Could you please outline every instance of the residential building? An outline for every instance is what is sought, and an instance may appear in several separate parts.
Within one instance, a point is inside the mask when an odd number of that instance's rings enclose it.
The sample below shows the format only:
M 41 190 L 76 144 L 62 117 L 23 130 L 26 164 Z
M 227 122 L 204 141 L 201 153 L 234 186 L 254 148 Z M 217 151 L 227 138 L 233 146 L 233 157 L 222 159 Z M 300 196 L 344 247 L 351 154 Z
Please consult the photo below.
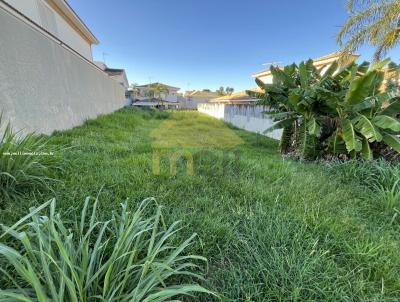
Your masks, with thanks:
M 241 91 L 239 92 L 233 93 L 229 95 L 222 96 L 211 100 L 210 103 L 231 104 L 235 104 L 239 105 L 244 104 L 254 104 L 259 100 L 248 95 L 247 91 Z M 257 88 L 253 88 L 255 89 L 250 89 L 250 91 L 259 92 L 261 92 L 261 89 Z
M 166 109 L 177 109 L 179 104 L 179 92 L 180 88 L 172 86 L 157 82 L 143 85 L 136 86 L 136 89 L 138 89 L 138 93 L 135 97 L 133 104 L 135 106 L 144 107 L 148 107 Z
M 390 82 L 392 82 L 390 83 L 398 88 L 393 91 L 399 94 L 400 92 L 400 66 L 392 67 L 389 66 L 381 70 L 384 72 L 384 80 L 382 85 L 381 90 L 385 90 L 387 89 Z
M 207 103 L 216 98 L 219 96 L 217 92 L 213 92 L 209 90 L 193 90 L 195 91 L 190 91 L 185 93 L 184 98 L 181 99 L 180 104 L 180 108 L 183 109 L 197 109 L 199 103 Z
M 340 56 L 341 56 L 341 52 L 335 52 L 319 58 L 313 59 L 314 65 L 317 68 L 322 70 L 322 73 L 326 71 L 335 61 L 339 60 Z M 271 84 L 273 80 L 273 77 L 269 68 L 260 72 L 254 73 L 252 76 L 255 78 L 257 78 L 266 84 Z M 349 56 L 341 63 L 343 67 L 344 66 L 356 60 L 359 56 L 360 55 L 353 54 Z M 278 67 L 282 69 L 284 68 L 282 67 Z
M 71 48 L 87 59 L 92 61 L 92 45 L 97 45 L 100 43 L 90 30 L 65 0 L 4 0 L 8 5 L 12 7 L 20 14 L 27 18 L 35 24 L 57 38 Z
M 98 61 L 94 61 L 95 64 L 104 71 L 112 78 L 114 79 L 124 87 L 125 91 L 127 91 L 129 87 L 129 84 L 125 69 L 122 69 L 110 68 L 103 62 Z
M 68 129 L 81 124 L 86 120 L 104 114 L 112 112 L 124 106 L 125 102 L 125 90 L 116 79 L 94 64 L 92 54 L 92 45 L 99 44 L 99 41 L 71 7 L 66 0 L 0 0 L 0 7 L 0 110 L 3 114 L 3 118 L 9 122 L 16 129 L 25 132 L 33 132 L 49 134 L 56 130 Z
M 153 94 L 157 93 L 155 91 L 157 87 L 161 87 L 160 99 L 164 101 L 174 103 L 178 102 L 178 92 L 180 88 L 156 82 L 138 86 L 135 87 L 138 88 L 139 92 L 138 96 L 136 96 L 136 99 L 141 100 L 147 99 L 153 97 L 157 97 L 159 96 Z
M 146 98 L 148 99 L 137 100 L 131 104 L 136 107 L 148 108 L 167 109 L 178 109 L 179 107 L 179 103 L 177 102 L 162 101 L 162 100 L 155 98 Z

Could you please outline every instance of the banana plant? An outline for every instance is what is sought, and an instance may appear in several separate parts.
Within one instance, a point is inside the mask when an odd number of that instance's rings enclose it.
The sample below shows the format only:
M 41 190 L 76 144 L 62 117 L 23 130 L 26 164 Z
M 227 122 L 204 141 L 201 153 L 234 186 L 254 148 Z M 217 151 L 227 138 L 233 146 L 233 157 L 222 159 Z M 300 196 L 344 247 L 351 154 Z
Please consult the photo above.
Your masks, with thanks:
M 292 64 L 282 69 L 272 66 L 273 84 L 265 84 L 257 79 L 257 84 L 266 92 L 257 96 L 261 100 L 261 104 L 270 106 L 271 111 L 267 113 L 277 123 L 265 131 L 282 128 L 283 132 L 280 145 L 282 153 L 287 153 L 290 146 L 295 147 L 297 153 L 304 158 L 310 158 L 317 157 L 318 153 L 349 154 L 354 157 L 360 154 L 366 159 L 372 159 L 374 146 L 385 144 L 400 153 L 400 122 L 397 118 L 400 112 L 400 98 L 390 91 L 381 91 L 384 79 L 382 69 L 390 60 L 385 60 L 373 66 L 366 62 L 359 64 L 354 63 L 341 67 L 338 62 L 334 62 L 327 70 L 317 70 L 311 60 L 298 64 Z
M 323 110 L 313 87 L 317 83 L 322 79 L 321 73 L 314 65 L 312 60 L 298 64 L 293 64 L 281 69 L 275 67 L 271 67 L 271 73 L 273 77 L 273 84 L 265 84 L 259 81 L 256 82 L 265 92 L 264 97 L 261 97 L 263 105 L 268 105 L 272 110 L 266 114 L 272 118 L 276 123 L 264 132 L 268 132 L 281 128 L 283 129 L 280 144 L 280 151 L 285 154 L 293 145 L 300 157 L 305 158 L 313 158 L 317 155 L 318 147 L 317 140 L 321 130 L 319 118 Z
M 360 153 L 364 159 L 373 159 L 372 144 L 386 144 L 398 152 L 400 152 L 400 141 L 397 135 L 400 133 L 400 121 L 395 117 L 400 111 L 400 99 L 391 92 L 382 92 L 381 89 L 383 82 L 383 72 L 379 70 L 388 63 L 388 59 L 371 67 L 365 62 L 360 65 L 354 64 L 346 69 L 351 70 L 346 77 L 333 78 L 333 82 L 340 81 L 344 89 L 341 92 L 340 97 L 329 97 L 327 91 L 322 91 L 326 101 L 334 110 L 334 115 L 336 115 L 336 128 L 333 132 L 328 145 L 333 153 L 344 153 L 344 144 L 346 151 L 354 157 Z

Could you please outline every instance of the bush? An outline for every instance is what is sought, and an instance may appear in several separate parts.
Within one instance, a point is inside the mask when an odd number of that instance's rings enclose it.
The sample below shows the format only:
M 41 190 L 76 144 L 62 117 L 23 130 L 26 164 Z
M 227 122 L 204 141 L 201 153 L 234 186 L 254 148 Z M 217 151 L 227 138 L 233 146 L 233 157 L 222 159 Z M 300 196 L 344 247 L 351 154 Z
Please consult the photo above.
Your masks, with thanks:
M 59 150 L 55 147 L 48 144 L 48 140 L 44 137 L 40 137 L 30 134 L 21 137 L 19 133 L 12 132 L 10 125 L 6 125 L 4 132 L 0 132 L 0 201 L 14 199 L 18 198 L 23 192 L 36 188 L 48 188 L 50 183 L 55 180 L 51 175 L 52 171 L 60 168 L 60 159 L 57 155 Z M 1 117 L 0 119 L 0 127 L 1 125 Z
M 313 60 L 308 61 L 287 66 L 283 69 L 271 67 L 273 78 L 273 84 L 265 84 L 257 79 L 257 83 L 265 93 L 248 92 L 263 100 L 261 104 L 270 106 L 273 110 L 268 113 L 277 123 L 268 130 L 283 129 L 281 141 L 281 152 L 285 154 L 292 154 L 301 158 L 314 159 L 318 157 L 333 158 L 354 158 L 361 157 L 368 160 L 384 155 L 394 157 L 400 153 L 400 121 L 398 117 L 400 110 L 400 98 L 392 91 L 382 91 L 384 80 L 384 73 L 380 69 L 387 64 L 389 59 L 372 66 L 367 62 L 360 64 L 352 63 L 343 68 L 336 61 L 326 70 L 322 71 L 315 68 Z
M 54 199 L 33 210 L 11 228 L 5 228 L 6 232 L 0 238 L 11 235 L 14 240 L 11 244 L 22 247 L 16 249 L 7 244 L 0 244 L 0 253 L 11 265 L 8 270 L 0 269 L 7 276 L 9 287 L 0 291 L 0 301 L 164 301 L 197 292 L 211 293 L 197 284 L 181 284 L 185 276 L 194 279 L 202 279 L 198 272 L 198 267 L 194 262 L 207 260 L 203 257 L 191 255 L 183 255 L 184 250 L 194 242 L 195 234 L 177 246 L 172 245 L 172 238 L 179 230 L 177 221 L 168 227 L 164 227 L 164 221 L 159 205 L 151 216 L 147 214 L 156 201 L 152 199 L 144 200 L 136 211 L 131 211 L 126 202 L 121 205 L 122 209 L 119 214 L 112 212 L 110 220 L 102 221 L 97 217 L 97 199 L 89 213 L 89 198 L 86 198 L 80 217 L 69 223 L 56 210 L 56 203 Z M 40 212 L 49 206 L 49 216 L 40 216 Z

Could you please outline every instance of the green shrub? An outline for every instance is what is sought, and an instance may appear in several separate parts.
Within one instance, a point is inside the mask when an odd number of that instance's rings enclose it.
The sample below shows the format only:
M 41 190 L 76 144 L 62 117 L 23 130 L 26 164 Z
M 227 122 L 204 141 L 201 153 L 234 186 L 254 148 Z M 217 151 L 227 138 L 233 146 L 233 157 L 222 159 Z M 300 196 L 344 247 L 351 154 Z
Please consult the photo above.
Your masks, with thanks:
M 13 246 L 21 246 L 16 248 L 0 243 L 0 255 L 4 257 L 11 266 L 8 270 L 0 269 L 8 278 L 9 286 L 0 290 L 0 301 L 155 301 L 164 301 L 198 292 L 211 294 L 208 290 L 194 283 L 182 284 L 184 278 L 201 279 L 196 262 L 207 261 L 203 257 L 183 254 L 184 250 L 194 242 L 195 234 L 177 246 L 173 245 L 172 239 L 179 230 L 177 221 L 167 228 L 164 224 L 164 220 L 159 205 L 151 215 L 147 215 L 156 203 L 153 199 L 147 199 L 142 202 L 136 211 L 131 211 L 126 202 L 121 205 L 122 209 L 119 214 L 112 212 L 110 220 L 102 221 L 97 217 L 97 199 L 89 213 L 89 198 L 87 198 L 80 216 L 71 222 L 65 221 L 60 213 L 56 213 L 56 203 L 54 199 L 35 209 L 11 228 L 5 228 L 5 232 L 0 238 L 11 235 L 14 240 Z M 40 212 L 49 206 L 49 216 L 40 216 Z
M 273 84 L 265 84 L 257 79 L 257 83 L 265 93 L 249 93 L 262 99 L 261 103 L 271 107 L 272 111 L 268 113 L 277 123 L 267 131 L 283 128 L 281 143 L 281 153 L 292 153 L 302 158 L 330 157 L 349 158 L 362 157 L 369 160 L 384 153 L 389 154 L 387 148 L 400 154 L 400 121 L 396 118 L 400 111 L 400 98 L 391 91 L 381 91 L 384 81 L 384 74 L 380 69 L 387 64 L 388 59 L 371 67 L 367 61 L 361 64 L 352 63 L 342 69 L 337 61 L 323 72 L 315 67 L 313 60 L 287 66 L 282 70 L 271 66 Z
M 18 198 L 23 192 L 37 188 L 49 188 L 49 184 L 55 179 L 52 176 L 53 171 L 61 168 L 59 154 L 59 149 L 54 146 L 49 145 L 48 140 L 44 137 L 35 136 L 33 133 L 23 136 L 18 132 L 14 132 L 8 124 L 4 131 L 0 131 L 0 200 L 8 200 Z M 0 127 L 1 125 L 1 117 L 0 119 Z

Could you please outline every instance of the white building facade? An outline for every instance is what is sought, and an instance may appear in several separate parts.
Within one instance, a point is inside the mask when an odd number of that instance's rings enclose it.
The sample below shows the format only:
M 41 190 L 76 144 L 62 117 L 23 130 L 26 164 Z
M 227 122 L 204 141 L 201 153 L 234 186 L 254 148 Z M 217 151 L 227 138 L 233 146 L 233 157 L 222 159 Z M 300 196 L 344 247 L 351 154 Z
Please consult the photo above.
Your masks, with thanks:
M 162 100 L 166 102 L 177 103 L 178 101 L 178 92 L 180 88 L 160 83 L 151 83 L 153 84 L 148 84 L 144 85 L 136 86 L 138 88 L 139 92 L 135 99 L 142 101 L 153 97 L 157 98 L 157 92 L 155 92 L 157 86 L 161 86 L 163 91 L 161 91 L 160 96 L 161 100 Z
M 0 2 L 0 110 L 3 114 L 4 120 L 8 122 L 17 130 L 49 134 L 56 130 L 68 129 L 81 124 L 88 119 L 112 112 L 124 106 L 125 102 L 125 90 L 123 86 L 93 63 L 91 46 L 100 43 L 79 17 L 72 9 L 65 0 L 5 0 Z
M 67 45 L 89 60 L 93 61 L 91 46 L 99 44 L 97 39 L 71 8 L 65 0 L 5 0 L 9 5 L 29 19 L 62 41 Z

